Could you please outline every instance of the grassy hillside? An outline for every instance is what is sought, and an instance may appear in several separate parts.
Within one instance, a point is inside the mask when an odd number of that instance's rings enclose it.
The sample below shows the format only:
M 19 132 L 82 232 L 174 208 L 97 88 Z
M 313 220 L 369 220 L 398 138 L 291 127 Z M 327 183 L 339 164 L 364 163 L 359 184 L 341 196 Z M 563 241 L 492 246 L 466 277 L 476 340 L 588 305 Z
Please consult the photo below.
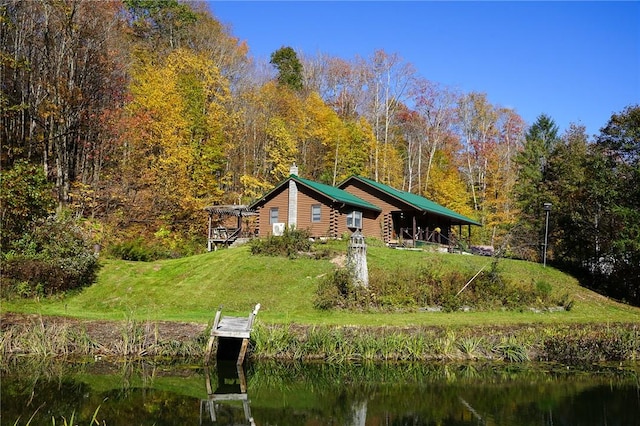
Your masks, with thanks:
M 54 300 L 34 301 L 9 301 L 3 303 L 3 310 L 96 319 L 119 320 L 123 319 L 191 321 L 205 323 L 212 320 L 218 305 L 224 305 L 226 314 L 246 315 L 257 302 L 263 304 L 258 319 L 268 323 L 383 325 L 461 325 L 543 323 L 640 322 L 640 309 L 616 303 L 579 286 L 575 279 L 552 268 L 521 261 L 501 260 L 500 267 L 502 273 L 509 278 L 526 282 L 542 280 L 550 283 L 556 295 L 568 294 L 575 302 L 574 308 L 567 312 L 542 313 L 509 311 L 437 313 L 418 312 L 408 313 L 357 313 L 337 311 L 318 311 L 313 308 L 313 298 L 319 279 L 336 267 L 328 260 L 318 260 L 303 258 L 292 260 L 284 258 L 252 256 L 246 246 L 179 259 L 146 263 L 106 260 L 96 284 L 78 293 Z M 369 268 L 407 268 L 420 264 L 439 271 L 458 270 L 471 277 L 491 260 L 483 257 L 415 251 L 392 250 L 385 247 L 368 247 Z

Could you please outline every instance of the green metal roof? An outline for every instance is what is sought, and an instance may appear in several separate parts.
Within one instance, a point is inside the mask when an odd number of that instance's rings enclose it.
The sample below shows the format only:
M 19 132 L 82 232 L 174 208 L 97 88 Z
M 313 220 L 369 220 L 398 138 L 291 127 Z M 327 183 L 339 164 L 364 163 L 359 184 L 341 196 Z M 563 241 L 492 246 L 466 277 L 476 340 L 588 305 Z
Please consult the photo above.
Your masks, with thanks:
M 469 224 L 481 226 L 481 224 L 467 217 L 440 205 L 424 197 L 409 192 L 401 191 L 384 184 L 359 176 L 352 176 L 343 182 L 340 186 L 342 185 L 351 179 L 357 179 L 397 199 L 414 207 L 419 210 L 427 211 L 432 213 L 450 218 L 461 224 Z
M 349 205 L 364 208 L 368 210 L 381 211 L 380 208 L 350 193 L 339 188 L 305 179 L 295 175 L 291 175 L 290 178 L 301 184 L 302 184 L 319 193 L 320 193 L 334 201 L 340 202 Z
M 293 174 L 287 180 L 283 181 L 261 198 L 250 205 L 248 209 L 253 209 L 264 200 L 277 191 L 291 179 L 292 179 L 298 183 L 307 187 L 313 191 L 326 197 L 333 201 L 360 208 L 381 212 L 380 208 L 363 200 L 356 196 L 339 188 L 305 179 Z

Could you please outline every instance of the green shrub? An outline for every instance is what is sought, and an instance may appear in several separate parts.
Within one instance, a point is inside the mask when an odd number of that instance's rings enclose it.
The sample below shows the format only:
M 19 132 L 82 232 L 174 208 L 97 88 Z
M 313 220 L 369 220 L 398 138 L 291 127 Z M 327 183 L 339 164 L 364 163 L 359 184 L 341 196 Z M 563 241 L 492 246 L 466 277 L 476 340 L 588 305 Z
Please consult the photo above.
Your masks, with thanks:
M 546 299 L 550 296 L 552 289 L 552 285 L 547 282 L 543 280 L 539 280 L 535 282 L 536 292 L 542 297 Z
M 332 274 L 326 275 L 319 284 L 314 301 L 314 306 L 318 309 L 324 310 L 333 309 L 366 309 L 377 306 L 376 295 L 368 288 L 361 286 L 354 285 L 351 272 L 346 268 L 338 268 Z
M 345 308 L 349 297 L 349 294 L 353 292 L 353 287 L 351 275 L 346 268 L 338 268 L 331 274 L 324 277 L 319 284 L 314 302 L 314 305 L 317 309 L 326 310 L 334 308 Z
M 347 270 L 340 270 L 322 280 L 317 290 L 315 304 L 318 309 L 369 309 L 399 311 L 415 310 L 430 307 L 437 307 L 447 312 L 455 311 L 465 308 L 476 310 L 490 310 L 501 309 L 522 310 L 533 307 L 544 308 L 555 302 L 571 308 L 571 302 L 564 300 L 554 302 L 550 300 L 550 286 L 543 283 L 523 283 L 510 281 L 502 275 L 495 264 L 490 270 L 481 272 L 471 281 L 475 271 L 460 271 L 440 272 L 421 266 L 411 269 L 406 268 L 393 270 L 371 269 L 369 275 L 369 288 L 350 286 L 350 276 Z
M 89 285 L 95 281 L 99 268 L 99 264 L 91 243 L 76 221 L 62 215 L 56 218 L 51 218 L 37 222 L 32 229 L 14 244 L 14 249 L 3 255 L 2 270 L 3 286 L 7 286 L 9 293 L 22 297 L 27 296 L 48 295 Z
M 524 344 L 520 342 L 513 336 L 511 336 L 502 339 L 493 349 L 494 353 L 502 360 L 513 362 L 524 362 L 529 360 L 528 349 Z
M 24 160 L 19 160 L 9 167 L 5 167 L 3 158 L 3 167 L 0 171 L 0 215 L 2 219 L 2 229 L 0 235 L 0 243 L 4 253 L 14 249 L 14 242 L 18 241 L 24 235 L 29 232 L 34 222 L 45 218 L 55 209 L 55 201 L 52 186 L 48 181 L 41 165 L 31 164 Z
M 311 251 L 312 247 L 311 235 L 309 231 L 286 227 L 282 236 L 275 236 L 271 235 L 262 239 L 255 239 L 251 241 L 250 246 L 251 253 L 255 255 L 280 256 L 291 258 L 297 258 L 302 252 L 307 253 Z
M 137 261 L 149 261 L 157 259 L 157 254 L 149 247 L 145 243 L 144 238 L 140 237 L 135 239 L 112 245 L 109 249 L 110 254 L 116 258 L 124 260 Z

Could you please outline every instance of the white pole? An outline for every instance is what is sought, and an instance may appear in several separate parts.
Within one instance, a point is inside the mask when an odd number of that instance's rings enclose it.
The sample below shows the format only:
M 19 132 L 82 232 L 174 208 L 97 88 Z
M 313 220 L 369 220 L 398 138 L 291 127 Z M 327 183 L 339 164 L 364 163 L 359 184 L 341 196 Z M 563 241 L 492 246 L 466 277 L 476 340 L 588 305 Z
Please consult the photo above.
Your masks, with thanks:
M 544 203 L 544 208 L 546 212 L 545 233 L 544 249 L 543 258 L 543 267 L 546 267 L 547 252 L 548 240 L 548 232 L 549 216 L 551 207 L 551 203 Z

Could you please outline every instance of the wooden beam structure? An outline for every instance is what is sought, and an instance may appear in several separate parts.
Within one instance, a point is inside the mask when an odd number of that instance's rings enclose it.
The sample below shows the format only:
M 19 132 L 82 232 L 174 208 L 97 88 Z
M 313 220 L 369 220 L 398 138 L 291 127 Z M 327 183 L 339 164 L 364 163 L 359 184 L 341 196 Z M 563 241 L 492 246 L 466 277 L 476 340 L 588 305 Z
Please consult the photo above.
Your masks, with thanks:
M 250 209 L 245 205 L 213 205 L 203 209 L 208 212 L 208 243 L 207 247 L 208 251 L 215 250 L 218 245 L 227 246 L 233 243 L 236 239 L 250 234 L 249 229 L 243 229 L 243 218 L 247 218 L 251 216 L 257 216 L 256 212 Z M 226 219 L 233 217 L 237 219 L 234 227 L 225 226 Z M 216 217 L 215 222 L 218 226 L 214 226 L 214 216 Z

